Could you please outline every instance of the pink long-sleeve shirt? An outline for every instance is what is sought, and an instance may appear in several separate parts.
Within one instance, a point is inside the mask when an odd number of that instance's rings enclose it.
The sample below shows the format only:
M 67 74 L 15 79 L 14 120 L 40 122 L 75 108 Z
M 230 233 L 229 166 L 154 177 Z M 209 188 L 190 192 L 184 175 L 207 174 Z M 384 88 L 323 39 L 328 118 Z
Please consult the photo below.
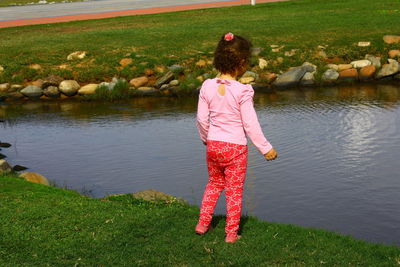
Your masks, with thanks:
M 222 80 L 218 78 L 213 79 L 207 79 L 202 85 L 199 96 L 197 115 L 197 126 L 201 140 L 205 142 L 209 140 L 223 141 L 237 144 L 246 145 L 247 141 L 246 134 L 260 152 L 264 155 L 273 147 L 265 137 L 260 126 L 254 107 L 253 102 L 254 91 L 251 85 L 246 85 L 234 80 Z M 218 93 L 218 87 L 221 83 L 225 85 L 225 95 L 223 96 Z

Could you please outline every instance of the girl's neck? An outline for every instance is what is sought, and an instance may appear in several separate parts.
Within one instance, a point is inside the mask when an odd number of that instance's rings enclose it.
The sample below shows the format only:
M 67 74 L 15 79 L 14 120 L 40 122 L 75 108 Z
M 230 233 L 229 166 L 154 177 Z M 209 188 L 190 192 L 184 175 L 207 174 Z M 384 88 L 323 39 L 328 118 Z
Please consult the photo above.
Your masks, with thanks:
M 226 80 L 236 80 L 237 76 L 233 76 L 229 74 L 222 74 L 218 77 L 221 79 Z

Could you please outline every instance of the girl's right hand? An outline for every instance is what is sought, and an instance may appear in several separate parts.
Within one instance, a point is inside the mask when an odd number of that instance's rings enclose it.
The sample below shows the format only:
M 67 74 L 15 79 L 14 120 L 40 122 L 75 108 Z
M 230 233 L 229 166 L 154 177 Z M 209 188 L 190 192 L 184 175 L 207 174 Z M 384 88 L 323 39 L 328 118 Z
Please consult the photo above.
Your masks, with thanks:
M 270 150 L 265 154 L 264 155 L 264 156 L 267 161 L 274 160 L 276 159 L 278 155 L 275 149 L 273 148 Z

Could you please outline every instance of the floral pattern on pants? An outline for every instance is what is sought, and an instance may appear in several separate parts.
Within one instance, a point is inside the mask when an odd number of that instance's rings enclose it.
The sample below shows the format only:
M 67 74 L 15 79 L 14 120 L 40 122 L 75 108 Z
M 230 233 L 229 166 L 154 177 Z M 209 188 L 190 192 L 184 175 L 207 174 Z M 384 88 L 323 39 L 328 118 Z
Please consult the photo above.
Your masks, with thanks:
M 208 227 L 211 222 L 215 207 L 221 193 L 225 188 L 227 211 L 227 215 L 225 231 L 227 236 L 236 236 L 238 232 L 242 207 L 242 196 L 246 174 L 248 151 L 247 145 L 242 145 L 219 141 L 207 140 L 207 161 L 209 177 L 202 200 L 200 212 L 199 224 Z

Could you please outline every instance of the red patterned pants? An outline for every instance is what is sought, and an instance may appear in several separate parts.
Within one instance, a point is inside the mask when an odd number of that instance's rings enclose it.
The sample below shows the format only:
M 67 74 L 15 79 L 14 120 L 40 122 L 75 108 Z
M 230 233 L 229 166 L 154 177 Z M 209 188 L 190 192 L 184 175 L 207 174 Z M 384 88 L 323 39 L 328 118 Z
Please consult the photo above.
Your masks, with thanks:
M 239 228 L 242 205 L 242 194 L 246 175 L 248 150 L 247 145 L 241 145 L 219 141 L 207 140 L 207 160 L 209 179 L 202 200 L 200 212 L 199 224 L 208 227 L 212 219 L 215 207 L 221 193 L 225 188 L 227 216 L 225 230 L 226 236 L 236 236 Z

